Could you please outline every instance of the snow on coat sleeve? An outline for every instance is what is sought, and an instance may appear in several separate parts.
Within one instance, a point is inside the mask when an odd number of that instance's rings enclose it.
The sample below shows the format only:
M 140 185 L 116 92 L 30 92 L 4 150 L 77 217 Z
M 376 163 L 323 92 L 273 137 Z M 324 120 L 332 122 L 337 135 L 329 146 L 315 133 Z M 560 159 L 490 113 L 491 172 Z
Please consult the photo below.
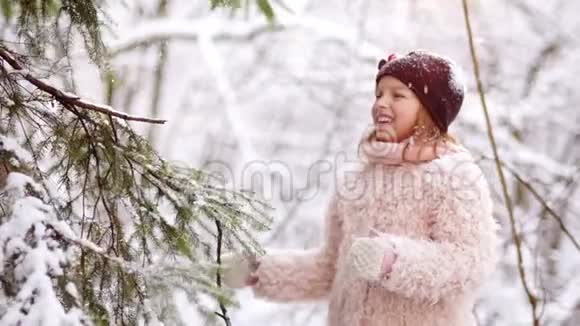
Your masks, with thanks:
M 308 250 L 288 250 L 271 252 L 260 258 L 260 265 L 257 271 L 258 281 L 253 287 L 255 295 L 269 300 L 283 302 L 299 300 L 313 300 L 322 298 L 328 294 L 335 276 L 338 251 L 342 237 L 342 218 L 339 212 L 337 199 L 333 197 L 325 213 L 325 235 L 324 242 L 319 248 Z
M 472 291 L 479 286 L 495 267 L 496 261 L 496 236 L 497 226 L 492 215 L 492 205 L 488 185 L 479 167 L 474 162 L 461 172 L 455 171 L 440 188 L 439 197 L 434 208 L 435 222 L 428 240 L 389 235 L 389 239 L 394 245 L 398 256 L 387 279 L 381 281 L 387 289 L 407 297 L 435 303 L 442 299 L 461 294 L 467 291 Z

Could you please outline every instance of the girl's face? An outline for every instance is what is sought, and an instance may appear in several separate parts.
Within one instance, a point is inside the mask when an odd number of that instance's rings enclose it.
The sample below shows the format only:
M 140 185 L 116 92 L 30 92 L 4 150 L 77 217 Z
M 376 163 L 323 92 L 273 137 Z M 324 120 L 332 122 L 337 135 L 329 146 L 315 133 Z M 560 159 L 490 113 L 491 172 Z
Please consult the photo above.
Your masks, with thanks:
M 399 80 L 391 76 L 386 76 L 381 78 L 376 88 L 375 93 L 376 99 L 372 108 L 372 116 L 376 132 L 376 139 L 380 141 L 393 142 L 399 142 L 409 137 L 413 134 L 413 127 L 420 121 L 424 120 L 426 112 L 421 103 L 413 91 Z

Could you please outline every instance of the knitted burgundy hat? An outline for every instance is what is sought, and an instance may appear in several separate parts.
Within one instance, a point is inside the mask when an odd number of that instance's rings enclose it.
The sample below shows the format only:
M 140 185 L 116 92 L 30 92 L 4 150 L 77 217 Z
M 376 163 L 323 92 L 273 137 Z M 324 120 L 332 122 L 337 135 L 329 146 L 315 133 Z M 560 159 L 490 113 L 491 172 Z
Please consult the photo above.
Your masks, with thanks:
M 442 132 L 446 133 L 450 124 L 457 116 L 463 102 L 465 90 L 463 82 L 459 76 L 459 71 L 455 64 L 450 60 L 426 51 L 413 51 L 406 55 L 401 57 L 395 54 L 391 54 L 387 60 L 383 59 L 379 61 L 378 68 L 379 70 L 376 77 L 376 83 L 378 84 L 381 78 L 388 75 L 396 78 L 405 84 L 414 92 L 421 102 L 427 109 L 431 117 Z

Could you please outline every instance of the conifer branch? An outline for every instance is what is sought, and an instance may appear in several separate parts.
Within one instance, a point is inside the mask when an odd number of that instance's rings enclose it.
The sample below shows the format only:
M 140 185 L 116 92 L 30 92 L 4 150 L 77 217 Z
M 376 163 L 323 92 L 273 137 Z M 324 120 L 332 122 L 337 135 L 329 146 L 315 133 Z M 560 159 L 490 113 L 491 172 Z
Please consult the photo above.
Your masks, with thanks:
M 114 116 L 125 120 L 132 121 L 148 122 L 149 123 L 162 124 L 166 122 L 166 120 L 143 117 L 131 115 L 118 111 L 109 106 L 92 103 L 73 94 L 69 94 L 62 91 L 57 88 L 46 83 L 34 77 L 19 64 L 4 47 L 0 47 L 0 57 L 6 62 L 19 74 L 25 79 L 42 91 L 51 95 L 60 103 L 64 106 L 69 105 L 105 114 L 110 116 Z
M 216 219 L 215 222 L 217 230 L 217 256 L 216 258 L 218 267 L 221 267 L 221 258 L 222 250 L 223 236 L 223 232 L 222 227 L 220 221 Z M 219 301 L 219 305 L 220 307 L 221 313 L 215 313 L 222 318 L 227 326 L 231 326 L 231 321 L 227 314 L 227 310 L 223 302 Z M 222 288 L 221 276 L 221 272 L 219 268 L 218 268 L 216 274 L 216 281 L 218 288 Z

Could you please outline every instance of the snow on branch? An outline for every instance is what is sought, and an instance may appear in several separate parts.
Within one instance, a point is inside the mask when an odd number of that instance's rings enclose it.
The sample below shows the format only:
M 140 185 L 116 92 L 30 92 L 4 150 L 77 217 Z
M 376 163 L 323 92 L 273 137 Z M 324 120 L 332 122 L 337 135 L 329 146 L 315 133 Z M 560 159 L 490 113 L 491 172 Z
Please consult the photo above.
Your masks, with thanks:
M 86 317 L 79 307 L 78 298 L 75 298 L 76 289 L 72 283 L 67 283 L 64 289 L 58 285 L 57 279 L 64 277 L 64 270 L 69 264 L 73 253 L 55 230 L 51 226 L 51 222 L 58 222 L 50 207 L 39 198 L 40 190 L 32 178 L 20 173 L 13 172 L 8 175 L 6 185 L 2 192 L 3 221 L 0 225 L 0 272 L 4 294 L 0 299 L 0 325 L 84 325 L 87 321 Z M 73 304 L 67 309 L 61 302 L 62 295 L 69 297 Z
M 102 113 L 120 118 L 126 120 L 146 122 L 160 124 L 164 124 L 166 120 L 142 117 L 131 115 L 118 111 L 107 105 L 103 105 L 95 104 L 83 99 L 76 95 L 64 92 L 36 78 L 19 64 L 6 49 L 0 48 L 0 57 L 6 62 L 18 73 L 24 78 L 39 89 L 53 96 L 57 101 L 66 106 L 73 106 Z

